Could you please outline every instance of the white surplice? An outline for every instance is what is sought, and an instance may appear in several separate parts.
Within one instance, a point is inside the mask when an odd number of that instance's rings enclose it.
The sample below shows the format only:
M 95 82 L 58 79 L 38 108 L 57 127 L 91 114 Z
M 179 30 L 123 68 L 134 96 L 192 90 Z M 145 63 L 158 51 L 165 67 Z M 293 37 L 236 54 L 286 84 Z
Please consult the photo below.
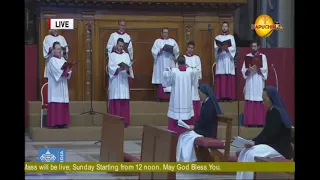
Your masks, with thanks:
M 163 82 L 163 73 L 167 67 L 175 67 L 175 63 L 173 59 L 173 58 L 177 58 L 179 55 L 179 47 L 177 43 L 174 39 L 169 38 L 167 39 L 162 39 L 160 38 L 156 40 L 155 41 L 151 50 L 154 60 L 154 64 L 152 78 L 152 84 L 162 84 Z M 160 50 L 167 44 L 173 46 L 173 52 L 175 57 L 171 56 L 173 55 L 171 54 L 163 51 L 160 55 Z
M 198 77 L 197 76 L 198 81 L 193 85 L 192 92 L 192 100 L 195 101 L 199 101 L 200 99 L 198 91 L 199 81 L 200 80 L 202 79 L 202 72 L 201 65 L 201 61 L 199 56 L 195 55 L 190 56 L 184 55 L 185 59 L 186 57 L 186 62 L 187 66 L 193 69 L 193 70 L 199 72 L 197 73 Z
M 197 159 L 194 147 L 194 140 L 199 137 L 203 137 L 202 135 L 198 134 L 194 131 L 186 131 L 179 136 L 178 142 L 176 150 L 176 161 L 179 162 L 193 162 L 197 161 Z
M 107 70 L 109 77 L 109 99 L 130 99 L 129 80 L 128 78 L 134 78 L 133 70 L 131 65 L 132 65 L 129 55 L 129 54 L 123 51 L 123 53 L 121 54 L 114 52 L 110 53 L 109 56 L 109 61 L 107 66 Z M 130 66 L 129 71 L 129 73 L 125 70 L 117 73 L 117 68 L 119 68 L 119 64 L 122 62 Z
M 263 144 L 259 144 L 261 145 L 256 145 L 250 148 L 246 148 L 241 151 L 238 158 L 238 162 L 255 162 L 254 158 L 257 157 L 273 158 L 278 157 L 283 157 L 281 154 L 271 147 L 267 145 Z M 253 180 L 254 178 L 254 172 L 237 172 L 236 179 L 239 180 Z
M 112 51 L 113 47 L 117 45 L 117 41 L 120 37 L 121 38 L 123 39 L 125 43 L 129 43 L 128 47 L 128 51 L 130 59 L 133 60 L 133 47 L 130 35 L 126 33 L 122 33 L 124 34 L 117 32 L 115 32 L 111 34 L 108 41 L 107 45 L 108 57 L 109 55 Z
M 222 42 L 223 41 L 230 39 L 231 41 L 231 47 L 228 48 L 229 52 L 224 51 L 224 50 L 219 53 L 218 50 L 219 49 L 214 40 L 214 49 L 216 60 L 216 74 L 222 74 L 235 75 L 235 69 L 234 58 L 236 51 L 236 46 L 234 38 L 234 36 L 229 34 L 227 35 L 217 35 L 215 39 Z
M 67 46 L 67 43 L 64 37 L 60 35 L 56 36 L 51 35 L 47 35 L 44 39 L 43 44 L 43 55 L 46 61 L 45 63 L 44 76 L 46 79 L 47 77 L 47 65 L 48 61 L 51 57 L 51 55 L 48 55 L 49 50 L 50 46 L 52 48 L 54 42 L 59 42 L 62 47 L 66 47 L 66 52 L 70 51 L 69 50 Z
M 168 112 L 167 114 L 169 118 L 171 118 L 175 120 L 190 120 L 194 115 L 192 96 L 192 87 L 196 82 L 199 79 L 195 79 L 197 78 L 196 72 L 191 69 L 193 68 L 187 68 L 186 71 L 181 71 L 177 68 L 172 68 L 171 70 L 163 72 L 164 82 L 162 85 L 165 87 L 167 87 L 171 86 L 172 88 L 171 92 L 170 97 Z
M 262 75 L 258 74 L 258 72 L 250 72 L 250 76 L 246 76 L 245 72 L 249 69 L 245 67 L 245 61 L 243 64 L 242 69 L 242 73 L 243 77 L 246 81 L 245 86 L 245 100 L 254 101 L 262 101 L 263 88 L 265 87 L 265 81 L 267 80 L 268 74 L 268 70 L 267 59 L 265 55 L 261 53 L 258 55 L 262 55 L 262 68 L 260 68 Z M 252 53 L 250 53 L 245 56 L 253 56 Z
M 68 72 L 68 76 L 66 77 L 62 76 L 63 74 L 63 70 L 61 70 L 61 68 L 65 62 L 67 62 L 62 56 L 61 59 L 55 57 L 51 57 L 48 61 L 47 65 L 48 85 L 48 101 L 49 103 L 53 102 L 60 103 L 69 103 L 68 81 L 71 77 L 72 71 Z

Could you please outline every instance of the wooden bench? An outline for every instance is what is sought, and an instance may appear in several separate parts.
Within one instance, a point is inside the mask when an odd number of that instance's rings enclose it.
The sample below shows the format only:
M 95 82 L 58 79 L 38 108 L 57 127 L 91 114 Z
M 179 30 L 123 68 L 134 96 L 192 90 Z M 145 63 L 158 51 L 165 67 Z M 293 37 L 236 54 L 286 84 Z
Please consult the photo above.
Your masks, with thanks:
M 144 125 L 143 129 L 143 133 L 141 151 L 141 160 L 129 154 L 124 153 L 125 161 L 130 162 L 140 162 L 138 161 L 145 162 L 176 162 L 176 148 L 178 140 L 179 135 L 175 132 L 171 131 L 154 126 L 150 125 Z M 139 179 L 146 179 L 150 180 L 155 179 L 165 179 L 176 180 L 176 173 L 174 172 L 157 173 L 149 172 L 139 173 Z
M 102 126 L 101 138 L 100 155 L 100 162 L 123 162 L 124 160 L 123 146 L 124 142 L 124 129 L 125 127 L 124 122 L 124 118 L 122 117 L 116 116 L 109 114 L 105 114 Z
M 270 179 L 278 179 L 293 180 L 294 178 L 294 172 L 255 172 L 254 178 L 255 180 Z M 269 158 L 259 157 L 255 157 L 255 161 L 258 162 L 292 162 L 294 161 L 290 160 L 283 158 Z
M 221 122 L 226 124 L 226 129 L 225 142 L 222 141 L 218 139 L 213 138 L 203 137 L 196 138 L 194 143 L 195 145 L 195 151 L 199 162 L 228 162 L 229 160 L 230 149 L 232 132 L 232 123 L 233 119 L 229 117 L 223 116 L 217 116 L 217 122 Z M 224 149 L 224 153 L 220 153 L 222 152 L 218 151 L 222 149 Z

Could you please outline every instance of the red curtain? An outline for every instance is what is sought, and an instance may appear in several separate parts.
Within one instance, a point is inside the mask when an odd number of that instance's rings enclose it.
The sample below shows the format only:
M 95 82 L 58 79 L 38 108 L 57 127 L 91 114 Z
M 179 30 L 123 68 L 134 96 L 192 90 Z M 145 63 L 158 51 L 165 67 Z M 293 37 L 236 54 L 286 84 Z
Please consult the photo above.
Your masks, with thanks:
M 280 94 L 283 99 L 287 109 L 294 124 L 294 64 L 294 48 L 260 48 L 260 52 L 266 55 L 268 64 L 268 78 L 266 84 L 266 86 L 270 85 L 275 87 L 277 86 L 276 82 L 276 78 L 274 70 L 276 71 L 278 79 L 278 90 Z M 244 58 L 247 54 L 251 52 L 251 48 L 240 48 L 240 52 L 239 57 L 237 64 L 238 92 L 238 97 L 240 97 L 240 100 L 244 100 L 243 90 L 245 83 L 241 73 L 242 63 L 243 65 Z
M 37 75 L 38 71 L 37 64 L 37 46 L 35 45 L 25 45 L 25 123 L 27 127 L 28 125 L 28 101 L 36 101 L 37 99 Z

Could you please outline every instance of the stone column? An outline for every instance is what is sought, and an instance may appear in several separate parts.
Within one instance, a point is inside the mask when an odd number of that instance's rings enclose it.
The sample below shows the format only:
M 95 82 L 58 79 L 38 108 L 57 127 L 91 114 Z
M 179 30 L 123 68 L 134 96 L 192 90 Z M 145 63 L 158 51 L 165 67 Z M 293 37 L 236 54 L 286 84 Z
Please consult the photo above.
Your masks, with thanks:
M 248 19 L 249 23 L 248 34 L 249 40 L 252 40 L 254 36 L 253 36 L 255 32 L 251 29 L 251 25 L 255 22 L 254 15 L 254 0 L 248 0 Z
M 268 2 L 267 0 L 260 0 L 260 10 L 261 14 L 267 14 Z M 266 48 L 266 43 L 267 45 L 266 41 L 266 38 L 261 38 L 260 45 L 262 48 Z
M 284 28 L 283 30 L 279 30 L 278 37 L 278 47 L 282 47 L 287 48 L 293 47 L 294 39 L 293 41 L 294 35 L 294 1 L 290 0 L 280 0 L 278 1 L 279 5 L 279 17 L 278 22 L 279 20 L 280 24 L 284 26 Z

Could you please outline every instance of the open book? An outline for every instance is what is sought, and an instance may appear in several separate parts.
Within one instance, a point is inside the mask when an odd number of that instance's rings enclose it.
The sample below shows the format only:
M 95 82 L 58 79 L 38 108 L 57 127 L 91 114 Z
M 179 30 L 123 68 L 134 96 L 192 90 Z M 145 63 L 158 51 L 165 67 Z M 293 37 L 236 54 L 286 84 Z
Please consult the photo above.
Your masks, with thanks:
M 244 148 L 245 146 L 245 144 L 252 144 L 253 146 L 253 141 L 245 139 L 239 136 L 235 136 L 233 139 L 233 143 L 232 141 L 231 146 L 233 146 L 239 148 Z
M 186 124 L 186 123 L 181 120 L 178 120 L 178 126 L 182 127 L 186 129 L 190 129 L 190 126 Z

